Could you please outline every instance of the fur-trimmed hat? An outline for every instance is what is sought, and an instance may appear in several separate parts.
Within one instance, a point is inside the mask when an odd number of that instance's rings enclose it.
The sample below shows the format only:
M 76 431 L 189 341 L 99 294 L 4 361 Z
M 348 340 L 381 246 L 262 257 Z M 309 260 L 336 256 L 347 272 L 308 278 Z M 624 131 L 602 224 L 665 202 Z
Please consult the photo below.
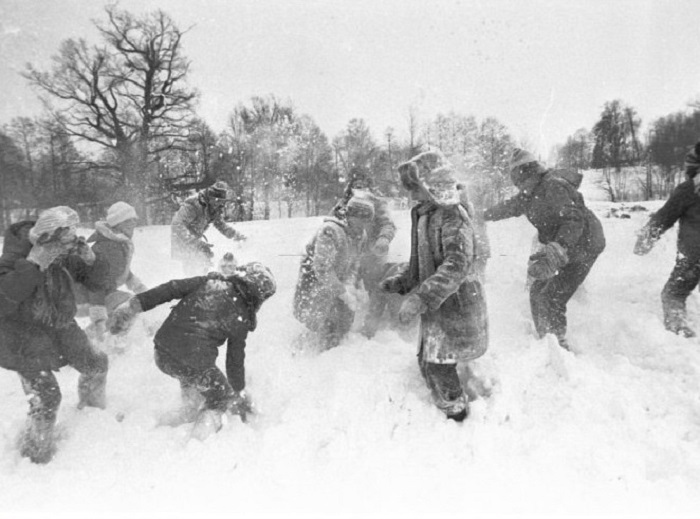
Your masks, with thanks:
M 29 239 L 32 244 L 44 244 L 59 238 L 61 233 L 56 231 L 61 231 L 65 229 L 76 229 L 79 222 L 79 217 L 76 211 L 69 207 L 65 206 L 57 206 L 52 208 L 47 209 L 41 213 L 34 226 L 29 232 Z
M 443 203 L 452 202 L 456 195 L 456 189 L 449 187 L 457 184 L 455 169 L 452 163 L 438 150 L 431 150 L 412 157 L 409 161 L 402 164 L 398 168 L 401 182 L 404 188 L 410 191 L 417 188 L 421 188 L 436 202 Z
M 114 227 L 128 220 L 132 219 L 137 220 L 138 216 L 134 207 L 123 201 L 119 201 L 110 206 L 107 212 L 106 218 L 106 222 L 110 227 Z
M 349 199 L 346 205 L 345 212 L 346 216 L 359 218 L 365 220 L 372 220 L 374 217 L 374 203 L 364 192 L 356 191 L 354 195 Z

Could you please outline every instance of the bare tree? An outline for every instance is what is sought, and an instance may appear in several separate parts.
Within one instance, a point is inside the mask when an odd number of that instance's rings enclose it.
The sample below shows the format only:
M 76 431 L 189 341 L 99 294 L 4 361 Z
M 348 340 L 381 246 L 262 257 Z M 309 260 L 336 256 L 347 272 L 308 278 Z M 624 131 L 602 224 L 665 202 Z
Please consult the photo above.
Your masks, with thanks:
M 167 149 L 188 145 L 184 139 L 196 95 L 186 84 L 190 63 L 182 54 L 181 41 L 184 34 L 167 14 L 160 10 L 140 17 L 111 6 L 106 8 L 107 19 L 105 23 L 94 22 L 104 40 L 102 45 L 90 46 L 84 39 L 63 41 L 50 72 L 37 71 L 30 63 L 24 75 L 40 92 L 49 95 L 43 99 L 55 119 L 67 134 L 110 150 L 123 196 L 139 206 L 143 204 L 149 181 L 148 175 L 151 157 Z

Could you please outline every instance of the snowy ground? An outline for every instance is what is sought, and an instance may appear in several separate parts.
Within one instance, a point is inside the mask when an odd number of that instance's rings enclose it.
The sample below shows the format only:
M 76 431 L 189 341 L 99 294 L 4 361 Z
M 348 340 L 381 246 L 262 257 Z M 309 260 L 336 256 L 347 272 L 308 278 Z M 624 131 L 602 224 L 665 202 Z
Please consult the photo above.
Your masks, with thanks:
M 415 345 L 390 331 L 381 331 L 373 341 L 353 332 L 341 346 L 325 353 L 294 352 L 290 344 L 302 330 L 290 312 L 300 253 L 321 219 L 294 219 L 239 224 L 249 241 L 232 247 L 241 261 L 257 259 L 269 265 L 278 278 L 278 294 L 262 307 L 258 330 L 250 336 L 247 361 L 248 388 L 262 412 L 254 423 L 245 425 L 233 418 L 220 433 L 203 442 L 187 441 L 187 428 L 156 427 L 157 416 L 179 404 L 178 383 L 157 370 L 152 359 L 152 333 L 168 311 L 167 304 L 145 315 L 129 334 L 127 352 L 111 357 L 108 410 L 76 410 L 76 372 L 66 367 L 58 375 L 65 396 L 58 418 L 62 432 L 58 454 L 48 466 L 37 466 L 19 457 L 14 445 L 28 407 L 15 373 L 0 370 L 0 517 L 49 514 L 60 517 L 211 517 L 271 513 L 289 516 L 360 514 L 378 517 L 520 515 L 697 517 L 700 500 L 700 341 L 680 339 L 662 329 L 659 294 L 674 261 L 675 231 L 668 232 L 648 257 L 633 256 L 634 234 L 648 215 L 636 213 L 629 219 L 603 219 L 609 245 L 569 309 L 570 338 L 578 354 L 562 351 L 549 339 L 537 341 L 530 334 L 528 298 L 525 289 L 525 265 L 534 232 L 524 218 L 489 224 L 493 253 L 486 275 L 491 337 L 489 352 L 473 365 L 492 393 L 474 402 L 470 418 L 461 425 L 447 420 L 434 408 L 415 364 Z M 138 228 L 134 270 L 149 286 L 180 276 L 180 267 L 169 259 L 168 227 Z M 408 215 L 404 212 L 395 215 L 400 228 L 390 254 L 404 260 L 408 251 Z M 691 325 L 700 330 L 698 293 L 688 300 Z M 209 235 L 219 256 L 231 245 L 214 231 Z M 590 204 L 602 213 L 608 205 L 600 201 Z

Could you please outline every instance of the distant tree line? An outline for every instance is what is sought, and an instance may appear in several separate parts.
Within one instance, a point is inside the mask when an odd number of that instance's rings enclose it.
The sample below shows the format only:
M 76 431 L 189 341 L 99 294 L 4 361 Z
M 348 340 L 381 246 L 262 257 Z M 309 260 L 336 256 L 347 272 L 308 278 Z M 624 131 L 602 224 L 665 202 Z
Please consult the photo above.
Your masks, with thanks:
M 81 39 L 66 39 L 60 46 L 49 70 L 39 70 L 29 63 L 23 75 L 40 96 L 46 109 L 40 117 L 18 117 L 0 127 L 0 228 L 4 229 L 12 220 L 32 216 L 45 207 L 63 204 L 76 208 L 85 222 L 101 218 L 106 207 L 118 199 L 134 204 L 145 223 L 168 223 L 182 199 L 220 179 L 231 185 L 235 198 L 228 215 L 236 220 L 325 214 L 330 210 L 350 179 L 359 176 L 370 177 L 375 189 L 386 196 L 401 197 L 395 166 L 431 145 L 439 147 L 458 164 L 464 179 L 479 197 L 496 202 L 508 193 L 507 161 L 514 142 L 505 127 L 493 118 L 478 122 L 474 117 L 458 114 L 438 115 L 433 121 L 419 121 L 415 109 L 408 110 L 406 139 L 397 138 L 395 130 L 389 127 L 378 141 L 363 119 L 351 119 L 339 134 L 329 139 L 309 115 L 297 112 L 292 102 L 270 95 L 257 96 L 233 106 L 225 129 L 217 134 L 196 112 L 198 93 L 187 84 L 190 65 L 181 45 L 186 34 L 167 13 L 159 10 L 139 17 L 112 5 L 105 9 L 105 21 L 95 22 L 101 38 L 96 45 Z
M 612 201 L 625 201 L 633 198 L 644 199 L 666 198 L 671 190 L 681 181 L 685 156 L 690 148 L 700 139 L 700 106 L 692 104 L 685 110 L 656 119 L 649 124 L 643 135 L 640 130 L 642 122 L 634 108 L 619 100 L 613 100 L 605 104 L 598 120 L 590 131 L 584 128 L 578 130 L 561 145 L 555 148 L 556 165 L 580 170 L 602 169 L 604 187 Z

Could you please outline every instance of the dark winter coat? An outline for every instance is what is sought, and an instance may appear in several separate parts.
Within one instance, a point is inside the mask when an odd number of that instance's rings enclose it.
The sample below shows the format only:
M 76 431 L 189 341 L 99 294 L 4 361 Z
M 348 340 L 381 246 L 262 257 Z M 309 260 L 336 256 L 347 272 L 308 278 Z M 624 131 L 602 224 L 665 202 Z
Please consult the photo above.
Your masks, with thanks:
M 180 299 L 155 335 L 154 341 L 156 350 L 165 353 L 180 363 L 202 371 L 215 365 L 219 346 L 227 341 L 227 374 L 233 390 L 240 391 L 245 387 L 245 375 L 244 364 L 247 333 L 256 328 L 256 313 L 262 302 L 251 285 L 239 277 L 232 277 L 222 280 L 199 276 L 165 283 L 137 295 L 142 308 L 146 311 L 171 300 Z
M 86 264 L 81 258 L 71 255 L 56 261 L 43 273 L 39 267 L 25 258 L 31 248 L 28 240 L 19 238 L 16 226 L 11 226 L 5 236 L 0 266 L 0 366 L 17 371 L 36 369 L 51 370 L 66 364 L 57 336 L 64 330 L 77 326 L 74 318 L 77 310 L 74 293 L 74 280 L 93 288 L 99 287 L 94 280 L 93 267 Z
M 663 206 L 650 217 L 650 235 L 658 236 L 672 227 L 678 220 L 679 228 L 677 246 L 679 252 L 688 258 L 692 262 L 700 261 L 700 196 L 696 193 L 694 179 L 689 179 L 678 185 Z
M 557 242 L 566 249 L 570 263 L 583 262 L 599 255 L 605 249 L 605 239 L 601 223 L 595 215 L 586 206 L 582 195 L 577 191 L 574 178 L 564 176 L 559 172 L 546 172 L 533 178 L 532 188 L 526 192 L 522 191 L 515 196 L 485 211 L 484 218 L 492 221 L 519 216 L 524 214 L 537 230 L 539 241 L 543 244 Z
M 209 225 L 213 224 L 226 238 L 235 238 L 241 235 L 234 228 L 226 224 L 223 219 L 224 213 L 224 207 L 215 209 L 207 203 L 202 195 L 198 194 L 185 200 L 173 218 L 171 225 L 171 254 L 173 259 L 187 259 L 200 252 L 199 246 Z
M 424 360 L 433 363 L 448 363 L 473 360 L 484 354 L 488 346 L 488 319 L 484 292 L 475 269 L 477 254 L 475 246 L 475 234 L 470 220 L 465 210 L 459 205 L 437 205 L 431 202 L 423 202 L 411 210 L 412 228 L 410 262 L 397 279 L 398 293 L 405 294 L 415 291 L 428 308 L 421 316 L 421 342 Z
M 96 263 L 101 263 L 101 277 L 98 281 L 102 289 L 89 293 L 89 303 L 97 305 L 105 305 L 105 298 L 116 291 L 121 286 L 125 284 L 131 291 L 138 292 L 144 288 L 141 282 L 131 271 L 131 264 L 134 248 L 131 239 L 120 233 L 115 232 L 104 222 L 96 222 L 95 231 L 88 239 L 88 243 L 93 242 L 92 249 L 96 257 Z
M 366 238 L 363 236 L 355 238 L 348 233 L 347 224 L 342 220 L 332 217 L 327 217 L 320 228 L 306 248 L 306 254 L 300 265 L 300 270 L 294 298 L 294 316 L 309 328 L 315 330 L 321 325 L 332 305 L 332 301 L 344 293 L 346 283 L 353 282 L 358 270 L 360 254 L 364 247 Z

